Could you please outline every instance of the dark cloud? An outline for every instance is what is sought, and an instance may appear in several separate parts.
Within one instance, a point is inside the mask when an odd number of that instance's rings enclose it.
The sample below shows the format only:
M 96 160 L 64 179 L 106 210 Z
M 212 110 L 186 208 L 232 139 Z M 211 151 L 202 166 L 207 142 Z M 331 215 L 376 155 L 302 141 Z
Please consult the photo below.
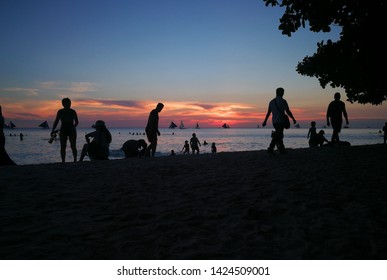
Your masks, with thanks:
M 194 103 L 190 105 L 200 107 L 206 110 L 210 110 L 215 108 L 220 106 L 218 105 L 211 104 L 199 103 Z
M 132 108 L 139 108 L 143 109 L 144 107 L 142 103 L 137 101 L 123 100 L 113 100 L 93 99 L 78 99 L 77 102 L 86 102 L 84 103 L 92 102 L 96 102 L 101 104 L 102 105 L 116 106 Z

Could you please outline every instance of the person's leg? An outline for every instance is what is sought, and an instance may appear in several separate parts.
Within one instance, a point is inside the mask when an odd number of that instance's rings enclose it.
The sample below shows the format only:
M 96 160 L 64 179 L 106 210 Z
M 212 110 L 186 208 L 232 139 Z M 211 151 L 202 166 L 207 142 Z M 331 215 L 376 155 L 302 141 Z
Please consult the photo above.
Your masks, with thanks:
M 285 153 L 285 147 L 283 142 L 284 134 L 284 126 L 281 124 L 279 124 L 275 126 L 276 130 L 277 137 L 277 141 L 278 149 L 279 149 L 281 153 Z
M 70 144 L 74 159 L 74 162 L 78 161 L 77 160 L 77 155 L 76 142 L 77 134 L 76 132 L 74 133 L 70 136 L 69 137 Z
M 157 140 L 156 140 L 152 142 L 153 147 L 152 148 L 152 157 L 156 156 L 155 155 L 156 150 L 157 146 Z
M 84 144 L 83 148 L 81 152 L 81 155 L 79 161 L 82 162 L 87 153 L 88 148 L 88 144 Z
M 274 153 L 274 149 L 277 141 L 276 136 L 277 138 L 276 133 L 275 131 L 272 131 L 271 138 L 272 138 L 270 144 L 268 148 L 268 152 L 270 153 Z
M 65 162 L 66 154 L 67 138 L 67 136 L 65 135 L 60 134 L 60 145 L 61 147 L 60 151 L 61 157 L 62 162 Z

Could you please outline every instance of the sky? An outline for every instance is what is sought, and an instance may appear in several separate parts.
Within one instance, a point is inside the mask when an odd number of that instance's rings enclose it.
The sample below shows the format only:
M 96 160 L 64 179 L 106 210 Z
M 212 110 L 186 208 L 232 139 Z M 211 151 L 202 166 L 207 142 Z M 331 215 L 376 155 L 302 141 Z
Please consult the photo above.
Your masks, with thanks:
M 198 122 L 201 127 L 219 127 L 226 122 L 232 127 L 255 127 L 262 124 L 267 111 L 268 102 L 274 97 L 276 87 L 283 87 L 291 111 L 302 127 L 308 127 L 311 120 L 317 121 L 317 126 L 324 126 L 326 109 L 336 91 L 342 92 L 342 101 L 346 99 L 344 89 L 327 87 L 322 89 L 317 79 L 300 75 L 295 70 L 297 63 L 316 52 L 318 42 L 329 39 L 337 41 L 340 30 L 335 26 L 330 33 L 314 33 L 306 29 L 301 29 L 290 37 L 282 34 L 278 27 L 283 11 L 278 7 L 266 7 L 261 0 L 67 0 L 1 0 L 0 5 L 0 101 L 6 121 L 12 121 L 19 127 L 36 127 L 46 119 L 51 126 L 58 110 L 62 108 L 61 101 L 64 97 L 70 98 L 79 118 L 79 127 L 89 127 L 98 119 L 104 120 L 108 127 L 145 127 L 149 113 L 161 101 L 165 106 L 160 115 L 160 127 L 168 127 L 171 121 L 179 124 L 182 120 L 186 127 L 194 127 Z M 387 119 L 386 105 L 367 105 L 346 103 L 351 127 L 382 127 Z

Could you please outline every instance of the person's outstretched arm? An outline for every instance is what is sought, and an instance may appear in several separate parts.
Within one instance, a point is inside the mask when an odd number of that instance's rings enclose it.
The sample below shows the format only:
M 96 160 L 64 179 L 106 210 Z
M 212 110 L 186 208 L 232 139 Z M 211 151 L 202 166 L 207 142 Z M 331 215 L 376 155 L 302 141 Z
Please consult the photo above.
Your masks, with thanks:
M 263 127 L 267 126 L 266 125 L 267 120 L 269 117 L 271 113 L 271 111 L 270 106 L 269 106 L 265 119 L 263 123 L 262 124 Z

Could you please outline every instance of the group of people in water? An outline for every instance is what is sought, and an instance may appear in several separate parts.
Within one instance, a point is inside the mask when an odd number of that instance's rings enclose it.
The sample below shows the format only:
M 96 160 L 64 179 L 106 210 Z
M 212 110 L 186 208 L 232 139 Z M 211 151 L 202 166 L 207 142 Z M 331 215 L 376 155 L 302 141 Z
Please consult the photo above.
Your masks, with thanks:
M 71 101 L 68 97 L 61 100 L 63 108 L 57 111 L 56 117 L 51 132 L 51 139 L 54 139 L 58 134 L 60 141 L 60 153 L 62 162 L 66 161 L 66 152 L 67 142 L 69 141 L 75 163 L 77 160 L 77 150 L 76 146 L 77 132 L 76 128 L 79 123 L 77 113 L 71 106 Z M 286 153 L 285 145 L 283 141 L 285 128 L 289 128 L 288 118 L 289 116 L 295 125 L 297 122 L 291 111 L 287 102 L 283 97 L 286 90 L 280 87 L 276 89 L 276 97 L 269 102 L 268 109 L 262 127 L 266 126 L 268 118 L 272 115 L 272 123 L 275 130 L 272 134 L 272 138 L 268 150 L 269 154 L 274 154 L 275 147 L 282 153 Z M 316 122 L 312 121 L 307 137 L 309 140 L 309 146 L 314 147 L 321 146 L 327 143 L 331 144 L 340 143 L 339 134 L 341 130 L 344 116 L 346 124 L 349 125 L 348 115 L 346 111 L 345 104 L 341 99 L 340 93 L 336 92 L 334 95 L 334 100 L 329 104 L 326 115 L 327 126 L 332 126 L 333 130 L 331 141 L 325 138 L 323 129 L 317 133 L 316 126 Z M 122 147 L 126 158 L 147 156 L 154 157 L 157 149 L 158 136 L 160 136 L 159 126 L 159 114 L 164 108 L 164 103 L 158 103 L 156 107 L 150 112 L 145 130 L 145 132 L 149 145 L 143 139 L 137 140 L 129 140 L 124 143 Z M 86 142 L 82 149 L 79 161 L 83 161 L 86 155 L 92 160 L 107 160 L 109 156 L 109 146 L 112 140 L 112 136 L 105 124 L 104 120 L 97 120 L 93 126 L 96 130 L 85 135 Z M 5 151 L 4 120 L 0 105 L 0 165 L 15 164 Z M 190 154 L 190 148 L 192 154 L 200 154 L 201 143 L 194 132 L 190 140 L 186 140 L 181 151 L 184 154 Z M 384 134 L 384 143 L 386 143 L 387 137 L 387 121 L 383 128 Z M 213 142 L 211 146 L 211 153 L 217 153 L 216 144 Z M 60 129 L 56 130 L 59 123 L 61 122 Z M 175 154 L 173 149 L 171 155 Z

